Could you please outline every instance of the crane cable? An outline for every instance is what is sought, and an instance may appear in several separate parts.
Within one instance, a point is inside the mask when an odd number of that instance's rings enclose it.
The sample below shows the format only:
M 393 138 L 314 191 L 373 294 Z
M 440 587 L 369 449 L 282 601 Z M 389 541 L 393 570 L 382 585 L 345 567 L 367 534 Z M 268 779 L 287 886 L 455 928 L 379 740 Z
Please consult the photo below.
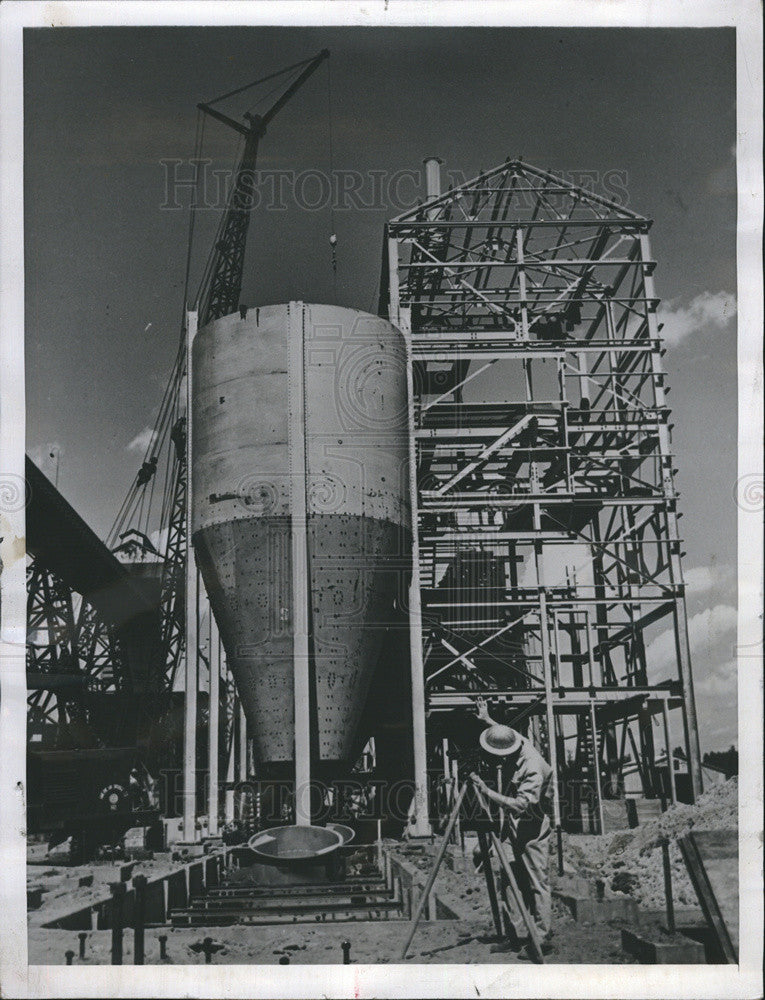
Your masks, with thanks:
M 205 116 L 198 108 L 197 115 L 194 155 L 196 166 L 195 184 L 189 211 L 189 221 L 187 241 L 187 249 L 184 284 L 182 329 L 185 323 L 185 311 L 188 307 L 188 292 L 190 280 L 191 265 L 196 214 L 199 199 L 198 198 L 200 174 L 201 154 L 204 140 Z
M 314 56 L 310 58 L 284 68 L 241 87 L 237 88 L 222 95 L 206 103 L 211 106 L 233 96 L 235 96 L 257 85 L 286 74 L 292 71 L 299 69 L 313 61 Z
M 107 537 L 107 546 L 113 547 L 129 522 L 135 520 L 137 529 L 147 535 L 152 511 L 156 477 L 156 468 L 149 480 L 141 481 L 141 470 L 147 467 L 161 453 L 170 425 L 170 418 L 175 408 L 175 399 L 182 374 L 185 358 L 185 311 L 187 304 L 196 211 L 200 178 L 199 168 L 204 131 L 204 117 L 199 110 L 197 116 L 194 152 L 194 161 L 197 166 L 195 187 L 190 205 L 184 285 L 183 310 L 180 341 L 169 379 L 166 384 L 155 422 L 145 449 L 141 467 L 132 481 Z M 160 512 L 160 531 L 164 527 L 168 484 L 168 461 L 166 469 L 162 508 Z M 147 505 L 146 486 L 151 483 Z

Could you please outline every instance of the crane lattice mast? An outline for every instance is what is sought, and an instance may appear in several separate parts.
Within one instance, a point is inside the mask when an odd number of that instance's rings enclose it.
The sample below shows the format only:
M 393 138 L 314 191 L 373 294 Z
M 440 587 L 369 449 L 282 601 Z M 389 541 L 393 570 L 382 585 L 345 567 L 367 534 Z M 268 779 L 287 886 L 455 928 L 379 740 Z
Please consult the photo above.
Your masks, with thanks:
M 233 312 L 239 308 L 247 237 L 253 201 L 252 188 L 259 143 L 271 121 L 303 84 L 329 55 L 329 51 L 325 49 L 307 63 L 300 74 L 268 111 L 262 116 L 245 113 L 246 124 L 240 123 L 217 110 L 210 104 L 199 103 L 198 108 L 208 115 L 224 123 L 243 136 L 245 140 L 244 150 L 238 166 L 234 185 L 221 230 L 221 236 L 214 248 L 214 258 L 209 282 L 200 311 L 200 326 Z

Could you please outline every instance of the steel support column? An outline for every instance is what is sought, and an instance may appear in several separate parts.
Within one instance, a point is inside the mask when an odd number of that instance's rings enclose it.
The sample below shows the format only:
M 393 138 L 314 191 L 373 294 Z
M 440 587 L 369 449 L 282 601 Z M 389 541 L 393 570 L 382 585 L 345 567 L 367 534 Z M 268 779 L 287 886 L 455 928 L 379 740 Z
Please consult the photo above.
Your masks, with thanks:
M 693 682 L 681 561 L 679 551 L 679 535 L 675 501 L 676 495 L 673 482 L 671 447 L 669 428 L 665 423 L 659 429 L 659 438 L 662 456 L 664 485 L 667 498 L 666 519 L 670 542 L 669 549 L 672 579 L 675 586 L 683 588 L 675 600 L 675 633 L 678 668 L 683 691 L 683 714 L 686 742 L 688 749 L 688 765 L 694 799 L 703 793 L 703 780 L 701 766 L 701 754 Z M 654 349 L 651 356 L 655 400 L 657 408 L 666 407 L 666 391 L 664 385 L 664 372 L 660 352 Z M 643 263 L 646 296 L 655 299 L 655 293 L 653 277 L 648 265 Z M 657 316 L 654 311 L 648 313 L 647 320 L 650 336 L 658 341 L 660 337 Z M 640 239 L 643 262 L 651 260 L 650 239 L 645 233 Z
M 187 478 L 186 501 L 186 533 L 187 547 L 186 570 L 186 601 L 184 728 L 183 765 L 183 829 L 185 841 L 192 842 L 197 839 L 196 822 L 196 772 L 198 689 L 198 656 L 199 580 L 192 542 L 192 449 L 193 431 L 192 408 L 192 348 L 197 328 L 197 312 L 189 311 L 186 318 L 186 458 Z
M 248 736 L 246 715 L 241 700 L 239 700 L 238 709 L 238 771 L 237 780 L 244 783 L 248 778 Z
M 398 321 L 404 335 L 407 355 L 407 385 L 409 444 L 409 488 L 412 528 L 412 572 L 409 590 L 409 623 L 414 772 L 415 823 L 410 832 L 417 836 L 428 836 L 431 832 L 427 780 L 427 748 L 425 719 L 426 713 L 424 677 L 420 555 L 418 520 L 418 493 L 413 401 L 414 397 L 411 356 L 411 341 L 408 316 L 399 313 Z
M 232 823 L 235 818 L 235 795 L 233 787 L 236 780 L 235 773 L 236 738 L 236 721 L 237 711 L 236 694 L 232 700 L 231 709 L 226 714 L 226 729 L 225 738 L 227 750 L 226 787 L 224 802 L 224 817 L 227 824 Z M 227 688 L 232 685 L 233 681 L 226 665 L 226 672 Z
M 208 828 L 210 836 L 215 837 L 219 835 L 219 814 L 220 810 L 219 797 L 220 723 L 220 681 L 221 659 L 221 642 L 217 625 L 210 608 L 209 617 L 210 670 L 209 679 L 209 707 L 208 711 L 209 725 L 208 754 Z
M 310 589 L 307 542 L 305 391 L 304 309 L 302 303 L 291 302 L 289 306 L 289 416 L 288 433 L 289 445 L 292 566 L 294 721 L 295 793 L 295 824 L 311 825 L 310 663 L 309 656 L 309 611 Z

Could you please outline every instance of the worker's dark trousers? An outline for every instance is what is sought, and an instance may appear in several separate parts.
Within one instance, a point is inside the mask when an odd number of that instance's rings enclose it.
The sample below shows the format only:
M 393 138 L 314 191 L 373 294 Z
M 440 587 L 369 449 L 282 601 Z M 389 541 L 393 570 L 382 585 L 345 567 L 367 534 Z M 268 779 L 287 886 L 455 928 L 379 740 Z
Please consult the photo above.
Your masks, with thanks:
M 511 839 L 512 843 L 504 838 L 501 846 L 505 856 L 515 876 L 527 909 L 541 937 L 547 935 L 551 928 L 551 896 L 549 874 L 549 848 L 551 829 L 549 818 L 545 816 L 540 819 L 521 819 L 517 825 L 517 832 Z M 511 923 L 518 938 L 528 937 L 528 931 L 510 892 L 504 892 L 511 915 Z M 515 857 L 514 846 L 517 852 Z

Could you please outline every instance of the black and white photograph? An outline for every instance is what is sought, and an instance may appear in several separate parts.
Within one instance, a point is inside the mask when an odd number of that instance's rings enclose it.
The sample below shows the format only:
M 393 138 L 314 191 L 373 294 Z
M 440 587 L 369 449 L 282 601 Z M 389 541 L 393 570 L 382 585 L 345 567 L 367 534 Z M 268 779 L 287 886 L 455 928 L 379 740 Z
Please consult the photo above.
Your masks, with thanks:
M 486 4 L 491 15 L 386 0 L 385 4 L 3 4 L 2 219 L 3 223 L 0 428 L 2 904 L 9 921 L 0 932 L 0 990 L 4 996 L 761 996 L 762 926 L 762 10 L 747 0 L 729 6 L 669 4 L 662 18 L 641 3 L 570 5 Z

